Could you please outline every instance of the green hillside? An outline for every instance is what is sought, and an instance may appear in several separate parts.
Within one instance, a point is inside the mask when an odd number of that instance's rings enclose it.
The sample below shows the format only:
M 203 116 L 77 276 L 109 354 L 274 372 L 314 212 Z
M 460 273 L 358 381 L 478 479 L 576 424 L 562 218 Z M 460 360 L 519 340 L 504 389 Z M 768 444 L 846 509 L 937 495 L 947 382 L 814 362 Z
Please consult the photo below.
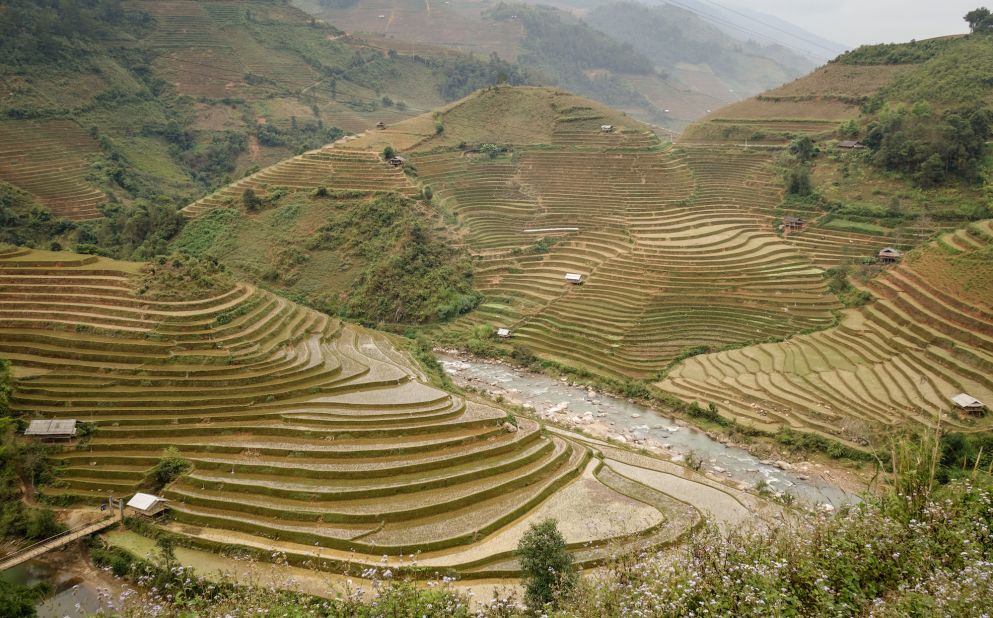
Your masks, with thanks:
M 420 113 L 503 78 L 515 82 L 525 79 L 507 63 L 484 62 L 452 54 L 442 57 L 399 56 L 344 36 L 342 32 L 278 0 L 133 2 L 73 0 L 59 3 L 8 2 L 0 14 L 3 55 L 0 66 L 0 179 L 24 190 L 55 215 L 79 221 L 98 218 L 104 205 L 157 200 L 161 195 L 178 207 L 255 169 L 330 142 L 347 132 L 359 132 L 381 121 L 390 122 Z
M 187 225 L 171 247 L 186 254 L 212 258 L 224 263 L 237 277 L 271 288 L 327 313 L 373 323 L 415 323 L 448 319 L 471 310 L 480 299 L 472 287 L 472 269 L 466 254 L 453 247 L 435 210 L 395 193 L 370 195 L 298 190 L 268 201 L 262 212 L 245 216 L 230 208 L 217 209 Z

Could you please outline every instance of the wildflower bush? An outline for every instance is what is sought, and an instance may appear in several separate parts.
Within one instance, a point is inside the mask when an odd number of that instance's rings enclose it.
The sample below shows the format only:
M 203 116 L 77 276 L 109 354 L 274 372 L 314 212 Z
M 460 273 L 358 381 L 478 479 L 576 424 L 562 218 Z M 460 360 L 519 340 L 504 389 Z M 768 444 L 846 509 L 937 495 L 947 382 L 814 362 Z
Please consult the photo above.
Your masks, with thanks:
M 977 616 L 993 612 L 993 536 L 993 493 L 964 483 L 947 488 L 940 498 L 915 511 L 903 505 L 869 501 L 840 514 L 801 517 L 785 525 L 762 531 L 733 531 L 725 536 L 712 527 L 696 535 L 673 557 L 646 555 L 619 568 L 607 568 L 584 580 L 561 616 L 593 617 L 600 616 L 728 616 L 751 617 L 782 616 Z

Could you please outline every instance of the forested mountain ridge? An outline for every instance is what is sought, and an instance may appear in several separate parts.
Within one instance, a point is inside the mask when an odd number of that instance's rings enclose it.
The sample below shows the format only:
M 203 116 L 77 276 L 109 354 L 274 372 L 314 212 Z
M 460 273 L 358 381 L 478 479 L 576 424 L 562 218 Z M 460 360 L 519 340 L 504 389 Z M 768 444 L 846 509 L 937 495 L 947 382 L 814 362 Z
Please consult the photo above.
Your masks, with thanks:
M 816 65 L 806 56 L 775 46 L 764 45 L 733 38 L 693 13 L 670 6 L 648 7 L 630 3 L 610 4 L 577 0 L 547 4 L 476 0 L 452 0 L 443 3 L 412 0 L 368 0 L 361 2 L 328 2 L 321 0 L 292 0 L 298 6 L 350 32 L 376 36 L 380 40 L 401 50 L 408 44 L 434 44 L 488 56 L 494 53 L 535 71 L 542 83 L 564 88 L 624 110 L 644 120 L 676 130 L 724 104 L 761 91 L 798 76 Z M 691 40 L 697 56 L 685 53 Z
M 742 96 L 748 96 L 782 84 L 806 73 L 814 67 L 814 60 L 779 45 L 763 45 L 752 40 L 745 41 L 731 37 L 693 12 L 673 5 L 647 6 L 633 2 L 614 2 L 597 7 L 582 18 L 593 27 L 609 35 L 615 40 L 629 45 L 652 61 L 658 69 L 681 81 L 693 83 L 692 72 L 709 71 L 725 88 L 725 92 L 716 92 L 717 86 L 705 87 L 702 82 L 694 85 L 715 96 L 726 97 L 730 89 Z

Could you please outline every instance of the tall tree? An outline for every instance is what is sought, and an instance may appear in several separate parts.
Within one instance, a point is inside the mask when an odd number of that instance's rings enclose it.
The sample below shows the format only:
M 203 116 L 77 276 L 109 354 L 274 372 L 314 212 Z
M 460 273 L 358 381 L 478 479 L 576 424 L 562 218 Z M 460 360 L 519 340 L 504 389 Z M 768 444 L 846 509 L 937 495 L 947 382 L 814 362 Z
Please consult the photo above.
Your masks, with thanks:
M 973 33 L 984 32 L 993 32 L 993 14 L 987 7 L 981 7 L 967 13 L 963 19 L 968 22 Z

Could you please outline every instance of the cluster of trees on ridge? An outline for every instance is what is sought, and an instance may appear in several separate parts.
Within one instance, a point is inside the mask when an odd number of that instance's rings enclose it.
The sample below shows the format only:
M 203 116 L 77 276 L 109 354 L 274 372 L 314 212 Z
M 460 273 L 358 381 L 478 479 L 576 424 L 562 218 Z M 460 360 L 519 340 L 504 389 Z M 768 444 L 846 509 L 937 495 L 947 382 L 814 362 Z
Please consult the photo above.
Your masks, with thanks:
M 864 46 L 840 56 L 835 62 L 860 65 L 901 64 L 912 67 L 861 105 L 865 123 L 862 140 L 871 152 L 872 161 L 882 169 L 903 174 L 920 187 L 929 189 L 955 180 L 975 184 L 982 181 L 983 164 L 988 152 L 987 143 L 993 135 L 993 111 L 988 100 L 993 91 L 993 39 L 984 34 L 993 31 L 993 18 L 984 7 L 964 16 L 975 34 L 967 37 L 954 37 L 906 43 Z M 852 122 L 845 132 L 859 133 L 857 125 Z

